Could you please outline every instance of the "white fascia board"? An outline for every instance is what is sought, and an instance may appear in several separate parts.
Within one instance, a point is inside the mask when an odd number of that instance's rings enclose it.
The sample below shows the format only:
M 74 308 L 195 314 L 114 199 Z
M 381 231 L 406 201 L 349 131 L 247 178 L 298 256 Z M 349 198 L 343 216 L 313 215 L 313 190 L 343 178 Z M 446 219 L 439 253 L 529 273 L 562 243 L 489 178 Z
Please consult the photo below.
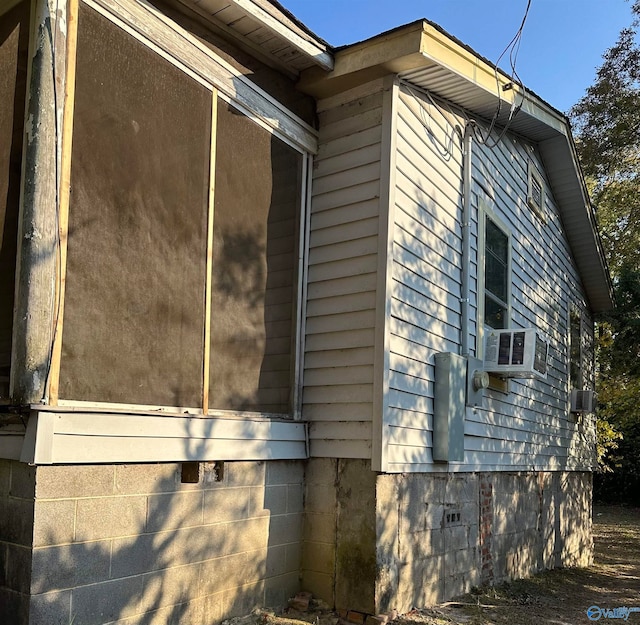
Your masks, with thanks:
M 85 411 L 72 407 L 33 405 L 22 449 L 21 461 L 33 464 L 59 464 L 137 462 L 178 462 L 185 461 L 303 459 L 308 457 L 308 429 L 306 424 L 298 421 L 255 418 L 187 416 L 177 413 L 150 414 L 119 412 L 101 412 Z
M 231 4 L 235 5 L 277 36 L 284 39 L 299 51 L 312 59 L 315 64 L 328 71 L 332 70 L 334 66 L 333 56 L 320 41 L 315 41 L 310 37 L 304 37 L 299 34 L 265 10 L 253 0 L 232 0 Z
M 469 88 L 475 88 L 495 98 L 497 104 L 498 98 L 507 106 L 519 105 L 521 109 L 519 115 L 524 113 L 558 133 L 567 136 L 566 118 L 534 94 L 514 83 L 500 70 L 496 71 L 493 66 L 470 50 L 425 21 L 420 51 L 425 59 L 425 64 L 436 64 L 459 76 L 469 83 Z

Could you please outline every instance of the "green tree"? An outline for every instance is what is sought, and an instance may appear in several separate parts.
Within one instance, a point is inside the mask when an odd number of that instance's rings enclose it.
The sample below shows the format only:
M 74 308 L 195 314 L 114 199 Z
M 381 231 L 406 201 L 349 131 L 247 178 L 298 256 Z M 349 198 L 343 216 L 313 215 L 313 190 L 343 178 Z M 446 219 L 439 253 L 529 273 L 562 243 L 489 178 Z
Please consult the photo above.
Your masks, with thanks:
M 624 264 L 640 268 L 640 126 L 640 50 L 637 34 L 640 23 L 640 0 L 636 0 L 632 6 L 634 18 L 630 27 L 623 29 L 615 45 L 606 52 L 593 84 L 570 112 L 576 130 L 580 160 L 596 206 L 605 250 L 614 278 Z
M 597 382 L 598 400 L 598 459 L 601 467 L 605 472 L 614 469 L 614 474 L 597 480 L 599 494 L 611 498 L 631 500 L 636 497 L 640 483 L 640 373 L 640 270 L 623 266 L 616 280 L 615 300 L 616 308 L 601 318 L 598 327 L 598 358 L 599 366 Z
M 633 20 L 629 27 L 622 30 L 616 43 L 606 52 L 593 84 L 570 112 L 576 133 L 578 153 L 597 214 L 604 250 L 612 275 L 615 287 L 616 309 L 598 321 L 598 456 L 602 467 L 616 467 L 612 474 L 601 476 L 595 484 L 601 495 L 620 497 L 640 492 L 640 327 L 640 46 L 638 42 L 638 30 L 640 26 L 640 0 L 634 0 L 632 7 Z

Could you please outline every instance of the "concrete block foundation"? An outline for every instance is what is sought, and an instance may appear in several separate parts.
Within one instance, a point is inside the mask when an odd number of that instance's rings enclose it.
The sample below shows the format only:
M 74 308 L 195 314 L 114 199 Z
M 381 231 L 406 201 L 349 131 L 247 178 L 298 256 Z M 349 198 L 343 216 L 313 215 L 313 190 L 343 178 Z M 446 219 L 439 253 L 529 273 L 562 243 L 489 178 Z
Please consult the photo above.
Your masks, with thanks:
M 544 569 L 565 566 L 588 566 L 592 560 L 591 517 L 591 474 L 578 472 L 512 472 L 384 475 L 373 473 L 367 461 L 311 459 L 307 467 L 306 498 L 302 580 L 305 588 L 339 608 L 352 609 L 374 614 L 394 609 L 404 613 L 414 607 L 438 603 L 468 591 L 474 586 L 487 585 L 529 576 Z M 321 550 L 324 556 L 321 561 L 312 556 Z
M 9 460 L 0 462 L 0 621 L 17 625 L 35 625 L 170 624 L 211 625 L 231 616 L 245 614 L 257 606 L 283 605 L 300 590 L 304 463 L 295 461 L 225 463 L 221 482 L 219 468 L 205 462 L 196 467 L 196 483 L 183 483 L 182 464 L 66 466 L 29 466 Z
M 375 614 L 438 603 L 478 586 L 526 576 L 546 568 L 591 564 L 591 474 L 575 472 L 517 472 L 377 475 L 365 460 L 313 459 L 308 461 L 228 462 L 222 468 L 209 462 L 189 467 L 178 464 L 66 466 L 32 466 L 0 460 L 0 621 L 14 625 L 109 625 L 168 624 L 211 625 L 259 606 L 281 607 L 302 588 L 337 608 Z

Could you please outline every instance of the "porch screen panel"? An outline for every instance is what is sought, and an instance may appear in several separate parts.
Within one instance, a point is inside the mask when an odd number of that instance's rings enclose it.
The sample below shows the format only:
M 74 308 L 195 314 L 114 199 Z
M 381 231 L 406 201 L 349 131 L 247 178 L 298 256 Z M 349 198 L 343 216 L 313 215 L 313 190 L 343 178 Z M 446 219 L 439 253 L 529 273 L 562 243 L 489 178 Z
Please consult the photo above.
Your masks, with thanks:
M 17 245 L 17 236 L 21 173 L 21 165 L 28 51 L 29 15 L 30 3 L 23 1 L 0 17 L 0 400 L 8 398 L 12 335 Z
M 218 107 L 215 192 L 209 408 L 280 413 L 291 413 L 291 389 L 294 358 L 298 241 L 303 156 L 227 103 L 220 100 Z
M 75 113 L 72 156 L 67 277 L 59 396 L 64 399 L 175 406 L 201 406 L 202 385 L 206 231 L 211 122 L 211 92 L 93 10 L 82 4 L 79 19 Z

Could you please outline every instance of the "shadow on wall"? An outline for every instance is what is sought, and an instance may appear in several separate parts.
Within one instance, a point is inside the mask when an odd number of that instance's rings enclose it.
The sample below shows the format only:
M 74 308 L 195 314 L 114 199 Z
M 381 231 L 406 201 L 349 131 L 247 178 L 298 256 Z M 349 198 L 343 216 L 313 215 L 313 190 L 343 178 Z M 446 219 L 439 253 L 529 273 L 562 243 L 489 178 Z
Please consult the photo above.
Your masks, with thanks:
M 36 494 L 29 625 L 100 625 L 107 623 L 149 625 L 153 623 L 207 625 L 234 615 L 249 613 L 255 606 L 282 605 L 299 590 L 299 568 L 302 525 L 302 463 L 287 461 L 261 462 L 37 467 Z
M 414 606 L 433 605 L 469 591 L 474 586 L 488 585 L 530 576 L 545 569 L 572 566 L 589 566 L 592 561 L 591 512 L 591 474 L 575 472 L 493 472 L 485 473 L 389 475 L 379 476 L 377 488 L 377 609 L 384 611 L 393 608 L 407 610 Z

